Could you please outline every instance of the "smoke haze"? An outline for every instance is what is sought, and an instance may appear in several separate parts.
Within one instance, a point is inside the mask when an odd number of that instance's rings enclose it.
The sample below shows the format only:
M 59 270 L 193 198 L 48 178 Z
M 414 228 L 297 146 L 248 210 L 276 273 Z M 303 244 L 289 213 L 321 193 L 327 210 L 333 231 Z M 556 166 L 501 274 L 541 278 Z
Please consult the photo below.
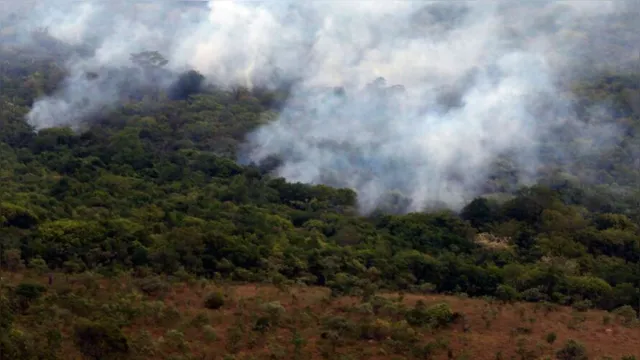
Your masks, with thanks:
M 614 142 L 618 134 L 614 127 L 599 125 L 599 118 L 608 116 L 605 106 L 592 109 L 588 125 L 576 118 L 566 84 L 600 68 L 623 68 L 637 60 L 638 49 L 628 46 L 639 42 L 636 2 L 581 1 L 481 2 L 354 1 L 210 1 L 206 7 L 193 6 L 190 11 L 176 2 L 74 1 L 54 0 L 40 3 L 32 10 L 9 8 L 20 15 L 13 26 L 18 29 L 16 39 L 29 39 L 23 35 L 38 28 L 47 28 L 49 35 L 70 46 L 89 46 L 90 53 L 69 58 L 66 65 L 70 75 L 59 92 L 36 102 L 27 120 L 37 128 L 78 123 L 98 109 L 118 101 L 117 85 L 123 81 L 149 82 L 148 77 L 108 77 L 95 81 L 84 75 L 89 71 L 130 65 L 130 54 L 155 49 L 169 60 L 158 84 L 169 86 L 178 72 L 194 68 L 218 86 L 274 87 L 295 80 L 294 90 L 279 118 L 250 134 L 240 161 L 259 163 L 275 155 L 282 161 L 276 172 L 289 180 L 349 187 L 358 191 L 361 211 L 368 212 L 384 203 L 389 193 L 398 190 L 412 200 L 406 210 L 418 210 L 440 202 L 457 209 L 480 192 L 495 158 L 508 153 L 516 163 L 522 183 L 532 179 L 536 174 L 541 143 L 556 135 L 556 129 L 570 127 L 576 137 L 595 138 L 602 147 Z M 557 157 L 570 156 L 556 148 Z

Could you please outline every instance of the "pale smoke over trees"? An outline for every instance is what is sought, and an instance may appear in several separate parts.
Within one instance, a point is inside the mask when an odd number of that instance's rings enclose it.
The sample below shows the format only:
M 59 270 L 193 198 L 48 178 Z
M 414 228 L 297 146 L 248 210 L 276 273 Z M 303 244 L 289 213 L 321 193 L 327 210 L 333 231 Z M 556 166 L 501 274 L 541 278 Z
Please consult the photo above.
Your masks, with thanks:
M 135 5 L 121 1 L 79 2 L 58 0 L 42 3 L 28 14 L 23 9 L 14 24 L 20 34 L 44 26 L 53 38 L 72 46 L 89 45 L 91 54 L 73 57 L 66 62 L 70 76 L 57 94 L 37 101 L 27 119 L 38 128 L 78 122 L 95 110 L 118 101 L 119 74 L 97 80 L 85 77 L 86 72 L 131 65 L 130 54 L 155 49 L 169 61 L 153 78 L 159 86 L 169 87 L 178 72 L 194 68 L 218 86 L 277 86 L 283 82 L 295 82 L 294 90 L 279 118 L 250 134 L 241 161 L 258 163 L 276 156 L 280 162 L 275 171 L 289 180 L 351 187 L 358 191 L 362 211 L 369 211 L 389 200 L 389 193 L 398 190 L 411 200 L 402 208 L 414 210 L 441 203 L 456 208 L 483 190 L 487 175 L 498 156 L 508 155 L 520 182 L 533 180 L 538 170 L 541 145 L 569 128 L 571 136 L 597 140 L 598 147 L 585 147 L 582 151 L 597 151 L 616 141 L 616 129 L 599 121 L 607 117 L 606 103 L 576 116 L 567 84 L 596 70 L 628 67 L 637 61 L 638 28 L 636 2 L 579 1 L 567 2 L 539 1 L 535 2 L 303 1 L 211 1 L 206 8 L 194 8 L 190 11 L 177 10 L 174 1 Z M 559 159 L 572 157 L 562 146 L 551 149 Z M 125 80 L 146 83 L 150 77 L 138 74 Z

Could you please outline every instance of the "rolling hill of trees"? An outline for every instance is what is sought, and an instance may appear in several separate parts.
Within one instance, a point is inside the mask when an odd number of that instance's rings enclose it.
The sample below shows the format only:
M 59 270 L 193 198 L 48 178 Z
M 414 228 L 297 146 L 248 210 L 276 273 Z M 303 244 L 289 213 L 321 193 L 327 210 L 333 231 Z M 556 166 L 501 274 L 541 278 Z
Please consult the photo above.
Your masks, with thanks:
M 24 118 L 36 98 L 54 92 L 65 75 L 62 66 L 53 59 L 33 57 L 31 61 L 21 61 L 23 54 L 4 49 L 0 59 L 0 255 L 3 274 L 52 274 L 49 286 L 79 274 L 95 274 L 110 279 L 126 274 L 152 288 L 169 279 L 214 279 L 219 282 L 263 282 L 286 286 L 328 286 L 333 296 L 373 296 L 378 290 L 444 294 L 569 305 L 579 309 L 636 309 L 640 301 L 640 121 L 638 73 L 608 74 L 577 84 L 573 90 L 580 100 L 577 110 L 595 102 L 608 102 L 615 111 L 609 120 L 624 129 L 623 139 L 605 152 L 588 154 L 567 165 L 550 152 L 543 156 L 546 170 L 535 187 L 517 188 L 507 159 L 498 162 L 485 190 L 493 195 L 474 199 L 461 212 L 441 211 L 401 214 L 383 209 L 365 217 L 357 213 L 357 195 L 352 190 L 289 182 L 269 174 L 270 166 L 242 165 L 234 162 L 246 133 L 275 117 L 287 93 L 244 89 L 222 90 L 206 85 L 200 73 L 185 72 L 169 91 L 140 94 L 135 88 L 116 106 L 103 109 L 78 129 L 59 127 L 34 132 Z M 76 348 L 89 359 L 123 358 L 132 352 L 113 312 L 103 311 L 98 319 L 74 301 L 53 301 L 60 293 L 46 293 L 47 286 L 24 282 L 1 284 L 0 352 L 12 359 L 63 359 L 64 347 L 55 341 L 27 346 L 25 340 L 49 330 L 18 320 L 26 316 L 48 316 L 32 312 L 61 308 L 76 315 L 72 324 L 60 324 L 60 337 L 70 337 L 69 326 L 75 330 Z M 90 343 L 104 335 L 105 353 L 93 354 Z M 387 210 L 401 209 L 402 197 L 391 198 Z

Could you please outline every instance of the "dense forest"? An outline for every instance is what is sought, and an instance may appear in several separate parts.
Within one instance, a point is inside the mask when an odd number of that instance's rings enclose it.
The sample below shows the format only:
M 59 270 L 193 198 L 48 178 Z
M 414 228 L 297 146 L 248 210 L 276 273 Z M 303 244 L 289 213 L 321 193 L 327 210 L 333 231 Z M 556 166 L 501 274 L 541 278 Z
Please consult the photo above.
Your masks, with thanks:
M 66 74 L 63 66 L 52 56 L 17 52 L 7 47 L 0 55 L 0 256 L 3 273 L 50 274 L 50 284 L 63 281 L 62 275 L 97 274 L 108 279 L 126 275 L 149 282 L 193 278 L 249 283 L 271 283 L 281 286 L 325 286 L 333 296 L 351 295 L 369 297 L 381 290 L 428 294 L 435 293 L 566 305 L 584 309 L 597 308 L 607 310 L 637 308 L 640 303 L 640 101 L 640 73 L 607 73 L 573 85 L 578 111 L 594 102 L 611 104 L 612 116 L 604 120 L 625 129 L 615 145 L 600 152 L 573 157 L 569 165 L 553 154 L 553 141 L 566 141 L 562 134 L 550 140 L 541 154 L 545 167 L 535 186 L 518 187 L 507 158 L 498 160 L 485 188 L 487 196 L 476 198 L 460 211 L 439 210 L 402 214 L 402 195 L 390 196 L 388 205 L 365 217 L 359 214 L 354 190 L 288 182 L 271 174 L 272 164 L 241 165 L 235 161 L 246 133 L 275 117 L 288 92 L 244 89 L 224 90 L 206 84 L 204 77 L 193 71 L 183 73 L 169 90 L 128 89 L 118 104 L 101 110 L 77 128 L 57 127 L 35 131 L 24 119 L 35 99 L 56 90 Z M 58 350 L 37 354 L 16 340 L 16 331 L 28 335 L 5 314 L 25 317 L 34 301 L 54 303 L 74 313 L 82 306 L 43 294 L 47 288 L 27 282 L 17 285 L 3 284 L 1 295 L 0 350 L 11 359 L 64 359 Z M 90 323 L 78 323 L 76 335 L 89 342 L 109 331 L 92 328 Z M 109 339 L 118 359 L 126 352 L 126 338 Z M 108 355 L 92 353 L 78 344 L 87 358 L 102 359 Z M 82 316 L 97 322 L 93 316 L 109 317 L 109 311 Z M 426 316 L 419 309 L 410 314 L 415 317 Z M 578 147 L 581 139 L 570 140 Z

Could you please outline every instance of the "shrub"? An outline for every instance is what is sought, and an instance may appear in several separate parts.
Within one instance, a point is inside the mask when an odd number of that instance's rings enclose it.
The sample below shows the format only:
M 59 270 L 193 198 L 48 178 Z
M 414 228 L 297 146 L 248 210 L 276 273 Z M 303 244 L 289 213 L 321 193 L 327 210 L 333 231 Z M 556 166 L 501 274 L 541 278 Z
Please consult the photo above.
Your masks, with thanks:
M 21 311 L 25 311 L 29 307 L 31 303 L 39 299 L 46 290 L 45 286 L 35 283 L 21 283 L 15 288 L 14 293 L 16 297 L 17 303 Z
M 370 299 L 370 303 L 372 307 L 373 312 L 376 316 L 386 312 L 383 310 L 393 310 L 391 311 L 386 311 L 394 314 L 397 312 L 393 311 L 395 304 L 390 300 L 386 298 L 379 296 L 374 296 Z
M 425 294 L 431 294 L 437 291 L 437 287 L 435 284 L 429 283 L 424 283 L 415 287 L 415 290 L 420 293 Z
M 556 356 L 558 360 L 587 360 L 588 358 L 586 354 L 586 350 L 583 345 L 573 340 L 568 340 L 562 348 L 556 352 Z
M 256 321 L 253 327 L 254 332 L 255 331 L 262 332 L 266 332 L 267 330 L 271 328 L 272 324 L 271 325 L 271 320 L 269 317 L 265 316 L 260 316 Z
M 357 287 L 357 279 L 355 276 L 345 273 L 338 273 L 333 280 L 327 282 L 327 286 L 330 288 L 332 297 L 337 297 L 345 295 L 353 294 Z
M 165 337 L 166 341 L 170 344 L 171 347 L 176 348 L 183 352 L 185 352 L 187 348 L 186 343 L 184 337 L 184 333 L 178 330 L 174 329 L 170 329 L 165 333 Z
M 376 320 L 364 323 L 360 329 L 360 337 L 364 339 L 370 340 L 370 339 L 379 341 L 385 339 L 391 335 L 392 328 L 390 323 L 384 320 L 376 319 Z
M 581 300 L 573 303 L 572 306 L 574 309 L 580 312 L 584 312 L 593 307 L 593 305 L 591 301 L 589 300 Z
M 544 311 L 546 314 L 557 311 L 560 309 L 559 305 L 551 302 L 545 301 L 544 301 L 537 304 L 536 305 L 536 309 L 540 309 Z
M 261 308 L 264 311 L 272 318 L 277 321 L 286 311 L 279 301 L 275 301 L 264 304 Z
M 217 292 L 212 292 L 207 295 L 204 300 L 204 305 L 207 309 L 216 310 L 221 308 L 225 303 L 224 295 L 220 292 L 216 291 Z
M 632 322 L 637 319 L 637 312 L 629 305 L 624 305 L 614 310 L 613 313 L 617 316 L 623 319 L 623 324 L 628 324 Z
M 37 257 L 30 260 L 28 265 L 30 269 L 31 268 L 35 270 L 40 274 L 44 274 L 45 272 L 49 270 L 49 268 L 46 262 L 46 261 L 39 257 Z
M 395 341 L 403 343 L 414 343 L 419 341 L 418 333 L 409 325 L 407 321 L 400 321 L 392 325 L 391 332 L 391 338 Z
M 514 301 L 518 299 L 519 295 L 516 289 L 508 285 L 506 285 L 502 284 L 497 287 L 496 292 L 496 297 L 500 300 L 507 302 Z
M 557 337 L 557 336 L 555 332 L 549 332 L 545 337 L 545 339 L 548 344 L 552 344 L 556 341 Z
M 418 302 L 415 307 L 406 313 L 405 318 L 408 323 L 413 326 L 425 326 L 442 327 L 452 322 L 455 318 L 455 316 L 448 304 L 440 303 L 427 308 L 422 302 Z
M 527 335 L 532 333 L 532 329 L 529 327 L 525 327 L 519 326 L 512 330 L 512 334 L 517 335 Z
M 9 299 L 0 293 L 0 314 L 3 316 L 0 316 L 0 334 L 5 333 L 10 329 L 14 319 L 13 316 L 12 305 Z
M 341 336 L 347 336 L 354 333 L 356 329 L 355 324 L 348 319 L 340 316 L 334 316 L 328 318 L 324 320 L 324 326 L 327 330 L 331 330 Z
M 412 350 L 413 356 L 417 358 L 426 359 L 431 359 L 435 356 L 438 351 L 443 349 L 447 349 L 447 345 L 439 341 L 432 341 L 423 346 L 414 346 Z
M 544 293 L 538 288 L 529 288 L 531 289 L 524 290 L 522 293 L 522 297 L 525 301 L 534 302 L 539 302 L 548 300 L 548 296 Z
M 118 327 L 110 324 L 104 324 L 87 321 L 83 321 L 74 328 L 74 342 L 82 354 L 91 359 L 119 359 L 129 352 L 129 347 L 127 339 L 122 333 Z
M 140 291 L 149 296 L 156 296 L 161 295 L 165 293 L 169 290 L 169 284 L 161 278 L 156 276 L 157 277 L 152 277 L 139 279 L 134 282 Z
M 210 321 L 209 317 L 205 314 L 203 313 L 199 313 L 192 318 L 190 322 L 192 326 L 197 327 L 202 327 L 208 324 Z
M 204 338 L 208 341 L 213 341 L 217 340 L 217 335 L 214 328 L 210 325 L 205 325 L 202 327 L 203 335 L 204 333 Z
M 20 283 L 15 289 L 15 295 L 21 299 L 29 302 L 37 300 L 46 290 L 46 289 L 43 285 L 35 283 Z

